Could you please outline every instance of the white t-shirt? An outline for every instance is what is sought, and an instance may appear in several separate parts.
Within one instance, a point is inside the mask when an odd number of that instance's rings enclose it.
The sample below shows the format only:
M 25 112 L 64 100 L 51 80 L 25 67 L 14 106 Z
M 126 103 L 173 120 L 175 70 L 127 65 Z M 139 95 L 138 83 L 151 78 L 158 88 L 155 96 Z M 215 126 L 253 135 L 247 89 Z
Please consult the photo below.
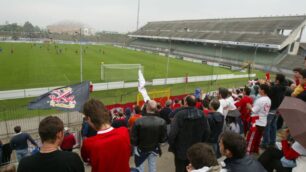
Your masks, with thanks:
M 235 105 L 235 102 L 232 96 L 229 96 L 226 100 L 228 103 L 228 110 L 233 110 L 237 109 Z
M 265 127 L 267 124 L 267 118 L 271 105 L 271 101 L 269 97 L 267 96 L 262 96 L 256 100 L 252 109 L 252 116 L 259 116 L 259 118 L 260 119 L 256 120 L 256 125 L 259 126 Z
M 227 110 L 229 105 L 228 101 L 227 101 L 224 99 L 220 99 L 219 102 L 220 102 L 220 106 L 217 111 L 219 112 L 224 116 L 226 116 L 228 112 L 228 110 Z
M 235 103 L 234 105 L 234 101 L 232 97 L 229 97 L 225 99 L 220 99 L 219 102 L 220 102 L 220 106 L 217 111 L 221 113 L 225 118 L 227 115 L 229 110 L 235 110 L 236 108 Z

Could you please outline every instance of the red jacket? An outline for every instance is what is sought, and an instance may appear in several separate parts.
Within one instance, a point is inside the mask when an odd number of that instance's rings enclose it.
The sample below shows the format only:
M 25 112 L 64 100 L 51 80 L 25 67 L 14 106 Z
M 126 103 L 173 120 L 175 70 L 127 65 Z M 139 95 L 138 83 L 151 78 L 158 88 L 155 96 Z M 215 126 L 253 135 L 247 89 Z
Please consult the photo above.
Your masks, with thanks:
M 287 140 L 283 140 L 281 141 L 283 154 L 284 155 L 286 159 L 290 160 L 294 160 L 298 158 L 300 155 L 300 154 L 291 148 Z
M 181 104 L 178 103 L 176 104 L 177 103 L 173 104 L 172 109 L 173 110 L 174 110 L 181 107 Z
M 248 103 L 253 104 L 253 100 L 252 98 L 248 96 L 244 96 L 240 101 L 236 102 L 235 106 L 238 108 L 240 108 L 240 110 L 239 110 L 241 114 L 241 119 L 244 120 L 248 121 L 250 117 L 251 112 L 247 107 L 247 105 Z
M 122 127 L 115 129 L 111 127 L 111 128 L 102 131 L 98 131 L 97 135 L 86 139 L 83 141 L 83 145 L 81 149 L 81 155 L 84 162 L 89 162 L 92 168 L 92 172 L 130 172 L 129 160 L 131 153 L 130 137 L 129 136 L 128 130 L 126 127 Z
M 76 143 L 76 141 L 74 135 L 70 133 L 66 134 L 65 135 L 63 141 L 60 147 L 61 147 L 62 150 L 72 149 L 73 147 Z

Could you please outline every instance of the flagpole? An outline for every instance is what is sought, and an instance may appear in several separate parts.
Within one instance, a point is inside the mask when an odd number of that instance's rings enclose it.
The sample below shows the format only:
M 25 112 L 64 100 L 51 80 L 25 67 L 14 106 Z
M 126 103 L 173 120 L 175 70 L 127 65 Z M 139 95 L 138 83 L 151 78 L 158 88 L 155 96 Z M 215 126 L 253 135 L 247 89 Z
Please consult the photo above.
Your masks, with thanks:
M 136 30 L 138 30 L 139 26 L 139 20 L 140 6 L 140 0 L 138 0 L 138 5 L 137 18 L 137 23 Z

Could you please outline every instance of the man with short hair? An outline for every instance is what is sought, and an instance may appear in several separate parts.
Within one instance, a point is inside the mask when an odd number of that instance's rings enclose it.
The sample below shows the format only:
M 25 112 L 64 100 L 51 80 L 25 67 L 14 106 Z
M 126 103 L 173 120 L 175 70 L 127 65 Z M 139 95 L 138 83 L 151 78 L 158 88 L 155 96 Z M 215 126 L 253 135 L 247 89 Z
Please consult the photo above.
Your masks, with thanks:
M 170 130 L 170 125 L 171 121 L 169 116 L 172 111 L 171 106 L 172 102 L 170 99 L 166 101 L 165 106 L 159 113 L 161 118 L 162 118 L 166 121 L 167 127 L 167 135 L 169 134 Z
M 301 78 L 301 74 L 302 68 L 295 68 L 293 69 L 294 75 L 294 82 L 295 82 L 293 86 L 294 87 L 298 86 L 300 83 Z
M 73 148 L 76 143 L 76 141 L 74 136 L 72 133 L 71 134 L 69 130 L 71 130 L 68 127 L 64 127 L 64 138 L 62 143 L 60 147 L 62 149 L 60 150 L 72 152 Z
M 25 133 L 21 132 L 21 127 L 19 126 L 15 126 L 14 129 L 15 133 L 16 133 L 10 141 L 11 148 L 14 150 L 16 150 L 16 155 L 18 163 L 22 158 L 23 158 L 29 155 L 28 148 L 28 140 L 34 145 L 37 147 L 37 144 L 33 139 L 28 133 Z
M 298 95 L 297 94 L 297 98 L 302 99 L 300 100 L 306 101 L 306 69 L 305 69 L 301 71 L 301 73 L 303 80 L 302 78 L 301 83 L 303 86 L 304 91 L 302 92 Z
M 220 105 L 220 103 L 218 99 L 212 99 L 209 104 L 209 108 L 210 112 L 208 114 L 208 120 L 211 132 L 208 142 L 211 144 L 214 151 L 218 159 L 221 156 L 219 151 L 218 142 L 219 136 L 223 130 L 224 124 L 224 117 L 221 113 L 217 111 Z
M 167 138 L 167 134 L 166 121 L 158 116 L 156 113 L 157 103 L 153 100 L 148 100 L 146 107 L 146 115 L 136 121 L 132 129 L 131 141 L 134 147 L 135 145 L 135 163 L 137 168 L 140 172 L 144 172 L 144 163 L 147 158 L 148 160 L 149 172 L 156 172 L 156 161 L 157 155 L 161 155 L 160 144 L 165 142 Z
M 92 99 L 85 103 L 83 108 L 83 112 L 90 126 L 97 130 L 97 135 L 88 138 L 84 140 L 81 149 L 81 155 L 84 161 L 89 163 L 92 168 L 92 172 L 100 172 L 104 171 L 111 172 L 130 172 L 129 163 L 129 159 L 131 151 L 130 139 L 127 127 L 122 127 L 114 129 L 110 123 L 110 117 L 109 112 L 101 101 Z
M 291 89 L 293 89 L 293 92 L 291 94 L 292 97 L 296 97 L 298 95 L 302 92 L 303 92 L 304 88 L 303 90 L 303 86 L 301 82 L 303 80 L 302 73 L 302 69 L 300 68 L 296 68 L 292 71 L 294 71 L 295 84 L 293 84 L 291 85 Z
M 247 151 L 249 154 L 253 153 L 258 154 L 259 152 L 259 145 L 265 128 L 267 124 L 267 117 L 270 110 L 271 105 L 271 101 L 269 97 L 267 95 L 269 92 L 269 86 L 265 84 L 261 84 L 259 87 L 259 91 L 260 97 L 255 102 L 253 106 L 250 104 L 247 105 L 249 110 L 251 110 L 252 114 L 251 119 L 251 127 L 249 133 L 248 131 L 247 140 Z
M 225 132 L 220 135 L 220 139 L 219 144 L 221 154 L 227 158 L 224 161 L 225 165 L 225 169 L 226 169 L 231 172 L 266 172 L 266 171 L 258 161 L 254 159 L 247 155 L 246 154 L 246 143 L 244 138 L 238 134 L 233 132 Z
M 218 110 L 217 111 L 219 112 L 226 118 L 230 105 L 230 102 L 227 100 L 229 92 L 227 88 L 219 88 L 218 92 L 218 96 L 220 104 L 220 106 Z
M 268 95 L 271 100 L 271 107 L 269 113 L 267 117 L 267 125 L 266 125 L 261 146 L 262 148 L 266 148 L 270 146 L 274 147 L 275 145 L 276 140 L 277 122 L 278 116 L 276 113 L 278 108 L 282 102 L 285 96 L 287 89 L 287 85 L 285 76 L 282 74 L 277 74 L 275 78 L 275 82 L 270 84 L 270 88 L 269 93 Z
M 18 168 L 18 172 L 84 172 L 84 166 L 79 156 L 75 153 L 63 151 L 58 150 L 58 148 L 61 144 L 63 140 L 64 136 L 63 132 L 64 126 L 62 121 L 58 117 L 54 116 L 50 116 L 45 118 L 40 122 L 38 131 L 42 142 L 42 145 L 39 152 L 31 156 L 23 158 L 20 162 Z
M 128 126 L 131 131 L 136 120 L 142 117 L 141 112 L 141 110 L 140 105 L 139 107 L 138 105 L 134 107 L 134 110 L 135 114 L 131 116 L 128 122 Z
M 175 164 L 176 172 L 186 172 L 186 167 L 189 163 L 186 154 L 188 148 L 194 144 L 200 142 L 207 142 L 209 138 L 210 134 L 210 129 L 207 118 L 205 116 L 202 111 L 201 111 L 195 107 L 196 103 L 196 98 L 192 95 L 185 97 L 184 106 L 186 106 L 176 113 L 172 122 L 169 137 L 169 151 L 174 153 L 175 160 Z

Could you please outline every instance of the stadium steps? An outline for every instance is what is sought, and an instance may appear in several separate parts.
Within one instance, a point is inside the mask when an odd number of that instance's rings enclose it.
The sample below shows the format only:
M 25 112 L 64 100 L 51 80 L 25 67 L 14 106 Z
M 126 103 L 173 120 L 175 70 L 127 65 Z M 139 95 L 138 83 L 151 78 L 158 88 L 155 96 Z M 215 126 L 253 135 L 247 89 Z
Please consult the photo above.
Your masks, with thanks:
M 280 68 L 290 69 L 297 68 L 297 67 L 304 68 L 304 57 L 297 55 L 287 55 L 277 66 Z
M 204 45 L 200 43 L 189 43 L 171 42 L 171 48 L 176 52 L 182 52 L 186 53 L 202 55 L 207 56 L 219 58 L 220 57 L 230 60 L 245 62 L 246 61 L 253 61 L 256 63 L 270 66 L 271 65 L 275 65 L 275 63 L 280 57 L 280 53 L 276 52 L 269 52 L 262 50 L 258 50 L 256 58 L 255 60 L 255 49 L 249 48 L 233 48 L 225 46 L 221 47 L 215 47 L 211 45 Z M 143 39 L 138 39 L 130 43 L 130 46 L 145 47 L 153 48 L 157 50 L 165 50 L 170 48 L 170 42 L 166 41 L 147 40 Z

